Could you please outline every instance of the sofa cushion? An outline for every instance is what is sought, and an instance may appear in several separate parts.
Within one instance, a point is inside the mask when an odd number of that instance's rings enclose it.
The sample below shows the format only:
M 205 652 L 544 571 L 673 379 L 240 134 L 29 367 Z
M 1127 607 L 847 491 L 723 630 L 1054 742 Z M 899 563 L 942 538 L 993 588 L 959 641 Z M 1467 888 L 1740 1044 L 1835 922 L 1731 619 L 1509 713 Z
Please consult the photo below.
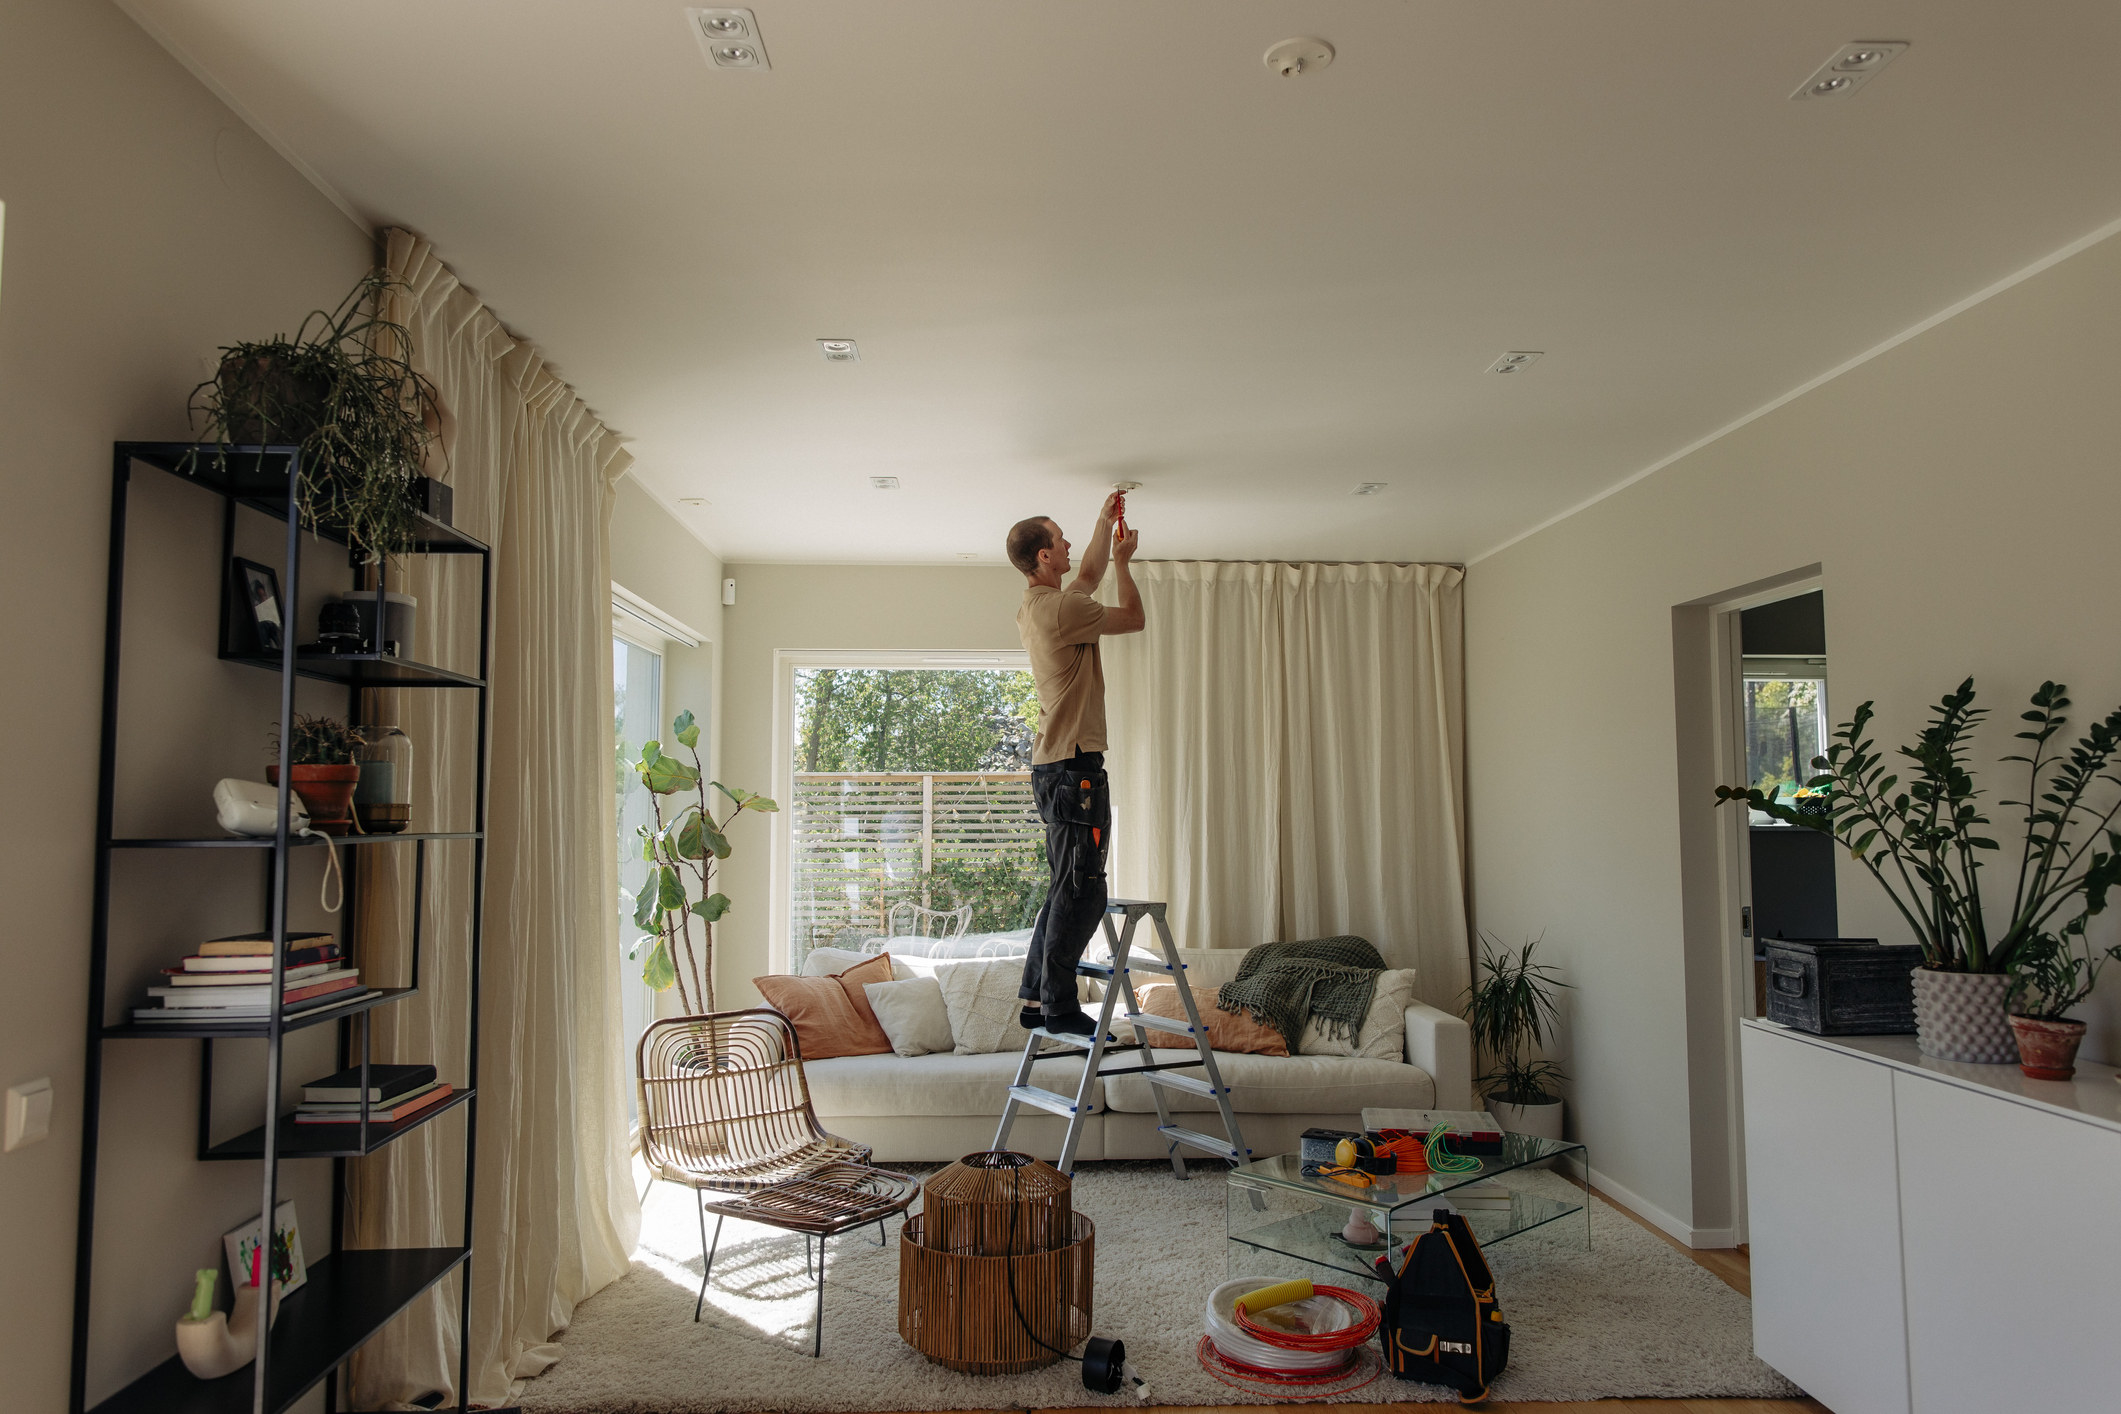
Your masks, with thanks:
M 1398 1062 L 1352 1057 L 1304 1055 L 1284 1057 L 1217 1053 L 1216 1064 L 1226 1084 L 1231 1087 L 1234 1108 L 1240 1113 L 1356 1113 L 1366 1106 L 1428 1106 L 1436 1088 L 1426 1071 Z M 1110 1109 L 1133 1113 L 1154 1112 L 1155 1106 L 1148 1082 L 1143 1075 L 1109 1076 L 1102 1081 Z M 1214 1099 L 1171 1089 L 1164 1094 L 1168 1108 L 1177 1112 L 1214 1111 Z
M 864 991 L 876 1017 L 897 1055 L 910 1057 L 952 1050 L 954 1042 L 940 985 L 933 977 L 865 983 Z
M 1280 1033 L 1243 1012 L 1229 1013 L 1213 1005 L 1212 998 L 1194 998 L 1201 1021 L 1207 1028 L 1210 1048 L 1222 1052 L 1285 1056 L 1289 1053 Z M 1175 985 L 1165 982 L 1138 987 L 1137 1000 L 1144 1013 L 1176 1020 L 1187 1019 Z M 1152 1030 L 1149 1034 L 1151 1047 L 1194 1049 L 1194 1038 Z
M 823 977 L 839 974 L 878 954 L 826 947 L 813 948 L 806 956 L 799 974 L 804 977 Z M 892 956 L 892 979 L 906 980 L 921 973 L 907 966 L 905 960 Z
M 872 1054 L 892 1050 L 890 1039 L 878 1022 L 863 988 L 868 982 L 892 980 L 890 958 L 880 955 L 862 961 L 842 972 L 820 977 L 761 976 L 752 980 L 767 1003 L 790 1019 L 805 1060 Z
M 821 1118 L 843 1115 L 875 1116 L 999 1116 L 1021 1055 L 1008 1052 L 966 1055 L 947 1052 L 909 1058 L 888 1053 L 804 1063 L 814 1108 Z M 1073 1053 L 1035 1065 L 1032 1082 L 1046 1089 L 1072 1094 L 1081 1079 L 1083 1056 Z M 1104 1080 L 1092 1089 L 1092 1103 L 1102 1105 Z M 1389 1103 L 1415 1105 L 1413 1100 L 1395 1099 Z
M 1298 1050 L 1303 1054 L 1355 1056 L 1373 1059 L 1396 1059 L 1404 1055 L 1405 1009 L 1414 1003 L 1417 972 L 1413 969 L 1390 969 L 1379 974 L 1370 1007 L 1355 1037 L 1328 1035 L 1322 1023 L 1314 1016 L 1307 1021 Z

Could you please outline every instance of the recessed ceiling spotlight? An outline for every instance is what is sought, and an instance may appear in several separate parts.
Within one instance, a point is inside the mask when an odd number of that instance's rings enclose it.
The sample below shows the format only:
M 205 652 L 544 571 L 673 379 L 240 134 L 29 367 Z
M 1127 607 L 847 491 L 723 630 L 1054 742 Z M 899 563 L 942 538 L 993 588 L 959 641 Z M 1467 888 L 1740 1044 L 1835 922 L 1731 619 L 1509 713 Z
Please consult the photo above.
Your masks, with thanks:
M 1790 97 L 1795 100 L 1845 96 L 1852 93 L 1909 47 L 1906 41 L 1866 41 L 1847 43 L 1808 77 Z
M 1543 351 L 1525 351 L 1520 350 L 1506 352 L 1490 365 L 1488 371 L 1492 373 L 1516 373 L 1522 371 L 1535 361 L 1542 357 Z
M 961 560 L 971 561 L 975 561 L 981 558 L 979 554 L 975 552 L 959 552 L 957 557 Z
M 681 498 L 679 504 L 689 507 L 702 507 L 710 504 L 705 498 L 693 497 Z
M 816 342 L 824 359 L 828 361 L 847 362 L 859 361 L 859 353 L 857 345 L 853 339 L 841 338 L 818 338 Z
M 1332 45 L 1322 39 L 1306 37 L 1286 40 L 1271 47 L 1264 56 L 1264 63 L 1269 70 L 1285 78 L 1296 77 L 1325 68 L 1333 62 L 1335 51 Z
M 704 52 L 713 66 L 726 69 L 771 69 L 753 11 L 746 8 L 691 8 L 686 11 Z
M 900 479 L 895 476 L 872 476 L 868 479 L 873 489 L 882 490 L 897 490 L 900 486 Z
M 1352 494 L 1359 497 L 1376 496 L 1387 490 L 1388 483 L 1376 482 L 1365 482 L 1357 484 L 1353 490 Z

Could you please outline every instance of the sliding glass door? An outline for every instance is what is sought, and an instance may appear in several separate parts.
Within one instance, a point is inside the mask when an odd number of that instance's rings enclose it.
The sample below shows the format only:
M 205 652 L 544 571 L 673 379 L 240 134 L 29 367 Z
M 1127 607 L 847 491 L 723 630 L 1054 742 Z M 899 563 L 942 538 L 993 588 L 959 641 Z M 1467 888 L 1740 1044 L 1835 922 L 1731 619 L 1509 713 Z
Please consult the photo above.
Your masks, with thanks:
M 622 637 L 614 637 L 615 734 L 614 782 L 617 793 L 618 909 L 621 943 L 630 951 L 641 930 L 633 922 L 636 893 L 646 880 L 647 866 L 641 855 L 637 828 L 654 825 L 652 800 L 633 767 L 644 741 L 659 739 L 664 731 L 662 705 L 662 652 Z M 632 1075 L 639 1038 L 654 1014 L 654 992 L 641 980 L 639 959 L 623 961 L 623 1061 L 626 1074 Z M 629 1119 L 635 1118 L 636 1094 L 631 1084 L 626 1088 Z

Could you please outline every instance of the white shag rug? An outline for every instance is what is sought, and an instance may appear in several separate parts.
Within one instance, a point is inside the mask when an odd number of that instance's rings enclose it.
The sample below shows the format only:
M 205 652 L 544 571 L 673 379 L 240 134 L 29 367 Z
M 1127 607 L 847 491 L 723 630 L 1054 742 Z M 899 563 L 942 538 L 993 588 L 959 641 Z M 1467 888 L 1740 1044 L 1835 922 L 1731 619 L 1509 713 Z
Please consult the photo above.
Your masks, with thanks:
M 887 1248 L 874 1246 L 875 1228 L 833 1239 L 828 1260 L 822 1358 L 812 1358 L 815 1300 L 801 1237 L 731 1220 L 724 1228 L 702 1320 L 691 1319 L 703 1260 L 692 1192 L 658 1182 L 645 1201 L 642 1239 L 632 1272 L 581 1305 L 559 1342 L 563 1356 L 546 1374 L 523 1383 L 515 1398 L 536 1414 L 721 1414 L 725 1411 L 921 1411 L 1135 1405 L 1133 1396 L 1102 1397 L 1084 1390 L 1074 1361 L 1015 1376 L 971 1376 L 931 1363 L 903 1343 L 897 1331 L 897 1221 Z M 1748 1300 L 1621 1214 L 1594 1202 L 1589 1250 L 1580 1214 L 1487 1248 L 1503 1313 L 1513 1329 L 1509 1366 L 1491 1389 L 1496 1400 L 1543 1401 L 1670 1397 L 1787 1398 L 1802 1393 L 1752 1354 Z M 1197 1161 L 1183 1184 L 1162 1163 L 1088 1163 L 1076 1175 L 1073 1205 L 1096 1222 L 1095 1334 L 1123 1339 L 1155 1405 L 1258 1405 L 1263 1397 L 1222 1384 L 1201 1368 L 1195 1354 L 1207 1291 L 1227 1279 L 1223 1167 Z M 1457 1402 L 1455 1390 L 1397 1380 L 1388 1373 L 1343 1399 L 1355 1402 Z M 1563 1185 L 1555 1174 L 1513 1175 L 1512 1184 Z M 1247 1260 L 1241 1270 L 1272 1275 L 1265 1260 Z

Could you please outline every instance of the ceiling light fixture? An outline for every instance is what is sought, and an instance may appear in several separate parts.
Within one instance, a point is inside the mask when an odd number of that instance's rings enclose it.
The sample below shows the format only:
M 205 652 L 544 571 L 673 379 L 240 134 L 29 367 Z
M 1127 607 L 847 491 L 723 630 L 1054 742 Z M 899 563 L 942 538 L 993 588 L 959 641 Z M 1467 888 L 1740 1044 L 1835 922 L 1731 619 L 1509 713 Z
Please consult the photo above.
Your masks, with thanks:
M 1359 497 L 1376 496 L 1387 490 L 1388 483 L 1376 482 L 1364 482 L 1356 485 L 1352 494 Z
M 1521 372 L 1534 362 L 1543 356 L 1543 351 L 1508 350 L 1489 366 L 1487 372 L 1504 374 Z
M 680 504 L 689 507 L 702 507 L 710 504 L 705 498 L 695 497 L 680 498 Z
M 825 361 L 846 362 L 859 361 L 859 351 L 855 340 L 846 338 L 818 338 L 816 342 Z
M 1861 40 L 1846 44 L 1809 76 L 1790 97 L 1799 100 L 1845 96 L 1854 92 L 1910 46 L 1908 42 Z
M 897 490 L 900 486 L 899 478 L 895 476 L 871 476 L 869 481 L 873 489 L 882 490 Z
M 689 8 L 686 12 L 705 55 L 714 67 L 726 69 L 771 69 L 753 11 L 745 8 Z
M 1335 51 L 1332 45 L 1322 39 L 1306 37 L 1286 40 L 1271 47 L 1264 56 L 1264 63 L 1269 70 L 1285 78 L 1296 77 L 1328 67 L 1335 59 Z
M 975 552 L 958 552 L 958 557 L 960 560 L 975 561 L 981 558 L 979 554 Z

